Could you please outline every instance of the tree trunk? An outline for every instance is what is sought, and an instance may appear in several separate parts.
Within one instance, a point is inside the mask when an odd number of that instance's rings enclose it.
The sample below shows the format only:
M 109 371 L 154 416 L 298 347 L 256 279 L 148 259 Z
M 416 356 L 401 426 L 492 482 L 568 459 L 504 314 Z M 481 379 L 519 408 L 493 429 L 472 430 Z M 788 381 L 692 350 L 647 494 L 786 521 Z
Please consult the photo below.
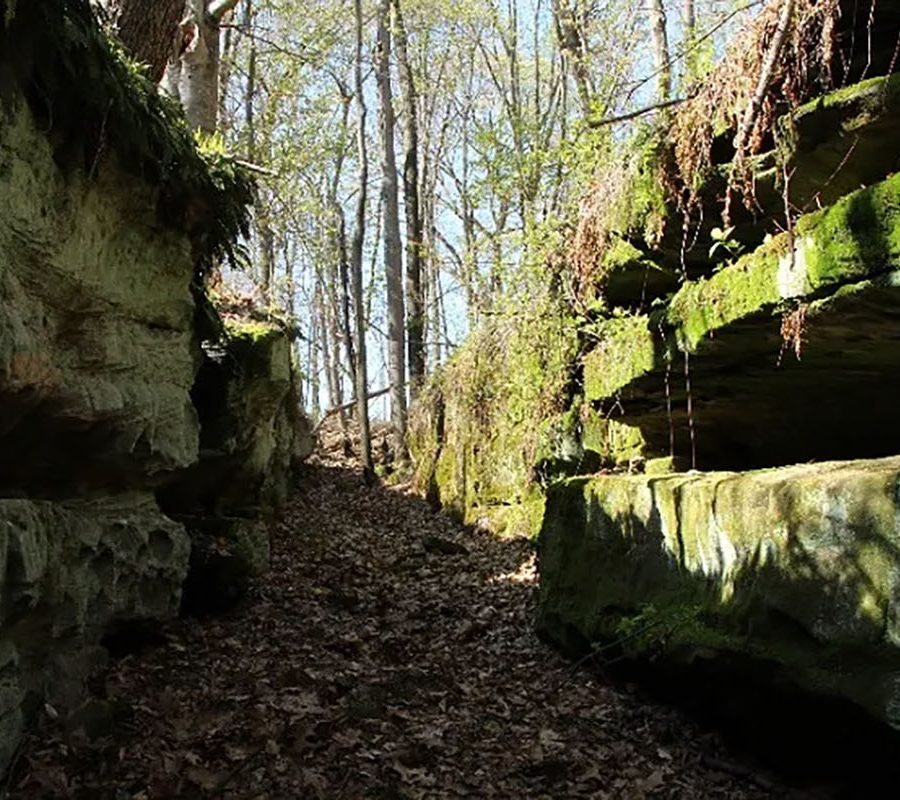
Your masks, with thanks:
M 401 9 L 401 0 L 393 0 L 394 19 L 401 87 L 403 92 L 405 118 L 404 133 L 404 169 L 403 173 L 407 239 L 406 254 L 407 341 L 410 382 L 410 397 L 414 399 L 423 383 L 425 376 L 425 306 L 422 279 L 422 257 L 423 235 L 422 215 L 419 192 L 419 159 L 418 96 L 414 77 L 408 55 L 408 40 Z
M 651 0 L 649 13 L 655 60 L 658 72 L 658 102 L 667 102 L 671 97 L 671 70 L 666 23 L 666 15 L 663 0 Z
M 316 279 L 313 294 L 313 302 L 311 312 L 311 323 L 309 341 L 309 354 L 308 359 L 310 384 L 309 393 L 311 404 L 311 413 L 314 421 L 318 421 L 321 411 L 320 384 L 319 345 L 320 314 L 321 294 L 318 280 Z
M 217 128 L 220 50 L 220 24 L 224 16 L 235 8 L 239 0 L 213 0 L 208 4 L 203 0 L 187 0 L 184 15 L 180 25 L 180 34 L 176 34 L 174 49 L 169 51 L 170 58 L 163 81 L 163 88 L 182 103 L 188 121 L 192 128 L 211 135 Z
M 381 0 L 378 13 L 377 52 L 376 67 L 381 115 L 382 179 L 382 192 L 384 207 L 384 259 L 386 278 L 388 314 L 388 356 L 389 377 L 392 388 L 391 397 L 391 417 L 394 449 L 399 459 L 404 457 L 406 425 L 405 333 L 404 326 L 405 321 L 397 171 L 395 151 L 395 126 L 390 69 L 391 51 L 390 10 L 391 0 Z
M 683 50 L 685 54 L 684 59 L 684 83 L 686 89 L 697 76 L 697 54 L 695 49 L 696 45 L 696 13 L 695 0 L 684 0 L 684 41 Z
M 557 38 L 561 52 L 570 65 L 584 114 L 590 116 L 595 92 L 590 75 L 587 55 L 586 38 L 577 8 L 573 9 L 568 0 L 552 0 L 551 4 Z
M 150 79 L 156 84 L 161 80 L 171 53 L 179 23 L 184 15 L 185 7 L 185 0 L 121 0 L 117 5 L 117 11 L 112 21 L 118 37 L 129 54 L 135 60 L 148 66 Z
M 351 281 L 356 344 L 355 395 L 360 438 L 360 456 L 366 478 L 374 474 L 368 408 L 368 387 L 364 297 L 363 292 L 363 253 L 365 232 L 368 176 L 368 157 L 366 139 L 366 109 L 362 74 L 363 26 L 361 0 L 354 0 L 355 28 L 356 33 L 354 79 L 357 114 L 358 178 L 358 190 L 355 225 L 351 254 Z

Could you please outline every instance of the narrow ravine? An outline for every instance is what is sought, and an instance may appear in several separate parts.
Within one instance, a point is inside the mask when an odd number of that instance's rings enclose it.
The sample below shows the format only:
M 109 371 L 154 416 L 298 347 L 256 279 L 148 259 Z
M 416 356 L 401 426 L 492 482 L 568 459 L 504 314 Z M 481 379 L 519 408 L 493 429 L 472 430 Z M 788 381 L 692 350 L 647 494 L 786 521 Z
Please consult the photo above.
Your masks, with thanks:
M 177 620 L 140 650 L 120 658 L 93 686 L 94 697 L 64 730 L 49 706 L 19 753 L 8 785 L 12 798 L 126 798 L 213 797 L 270 800 L 293 798 L 754 798 L 785 796 L 773 780 L 727 752 L 715 734 L 704 732 L 681 715 L 608 683 L 599 673 L 574 666 L 535 636 L 531 627 L 536 584 L 533 550 L 526 539 L 500 541 L 485 532 L 464 529 L 404 490 L 369 487 L 346 466 L 320 458 L 307 466 L 274 540 L 272 570 L 240 608 L 221 618 Z

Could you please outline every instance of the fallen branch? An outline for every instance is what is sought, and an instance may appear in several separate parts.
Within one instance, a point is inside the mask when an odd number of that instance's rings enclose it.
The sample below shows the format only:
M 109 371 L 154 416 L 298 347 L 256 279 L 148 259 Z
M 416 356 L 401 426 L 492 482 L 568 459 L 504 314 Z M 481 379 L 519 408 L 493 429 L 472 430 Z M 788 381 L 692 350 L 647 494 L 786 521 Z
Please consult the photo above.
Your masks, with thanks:
M 270 177 L 278 177 L 278 173 L 268 168 L 240 159 L 235 159 L 234 162 L 239 166 L 248 171 Z
M 745 111 L 739 128 L 733 141 L 735 153 L 732 163 L 731 176 L 727 187 L 723 217 L 725 225 L 730 225 L 734 178 L 745 157 L 751 135 L 762 107 L 787 36 L 794 13 L 795 0 L 783 0 L 781 12 L 775 32 L 760 73 L 755 91 Z
M 781 13 L 776 30 L 759 77 L 755 91 L 745 111 L 741 125 L 734 139 L 734 147 L 738 158 L 742 157 L 743 152 L 765 98 L 777 62 L 781 53 L 793 15 L 794 5 L 794 0 L 784 0 Z
M 592 128 L 597 128 L 631 120 L 657 110 L 663 110 L 670 107 L 682 104 L 692 98 L 690 97 L 678 98 L 662 102 L 627 113 L 610 117 L 605 117 L 598 120 L 588 120 L 588 126 Z
M 315 428 L 316 432 L 320 428 L 327 419 L 337 414 L 351 410 L 357 405 L 355 399 L 347 403 L 327 409 L 323 414 L 321 419 Z M 367 395 L 367 402 L 376 399 L 389 393 L 393 387 L 389 386 Z

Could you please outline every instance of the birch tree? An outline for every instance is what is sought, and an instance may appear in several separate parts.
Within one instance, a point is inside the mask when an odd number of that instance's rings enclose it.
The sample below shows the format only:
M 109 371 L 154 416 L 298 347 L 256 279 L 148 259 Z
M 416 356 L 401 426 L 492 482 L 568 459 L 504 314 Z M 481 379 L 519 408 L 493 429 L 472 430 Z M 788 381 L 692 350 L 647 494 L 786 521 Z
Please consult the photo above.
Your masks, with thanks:
M 234 9 L 240 0 L 187 0 L 184 10 L 184 15 L 177 31 L 163 79 L 163 86 L 168 93 L 181 102 L 190 126 L 209 135 L 217 130 L 220 53 L 220 25 L 224 17 Z

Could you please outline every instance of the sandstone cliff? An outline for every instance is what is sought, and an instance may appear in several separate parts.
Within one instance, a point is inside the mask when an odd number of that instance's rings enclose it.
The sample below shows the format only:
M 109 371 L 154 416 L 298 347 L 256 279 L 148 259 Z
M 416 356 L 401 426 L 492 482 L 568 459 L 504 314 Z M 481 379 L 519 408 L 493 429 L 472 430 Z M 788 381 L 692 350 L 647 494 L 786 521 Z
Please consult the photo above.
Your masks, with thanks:
M 246 226 L 251 184 L 225 157 L 200 152 L 178 114 L 102 37 L 86 3 L 17 3 L 0 30 L 0 768 L 9 761 L 28 716 L 47 701 L 61 714 L 76 709 L 82 683 L 106 658 L 102 638 L 129 622 L 161 619 L 178 612 L 189 567 L 207 539 L 183 515 L 213 517 L 236 512 L 255 533 L 245 557 L 258 572 L 264 565 L 268 537 L 263 525 L 284 498 L 299 424 L 289 338 L 278 327 L 252 339 L 227 331 L 208 342 L 202 277 L 213 262 L 226 256 Z M 227 351 L 230 372 L 208 385 L 211 346 Z M 192 477 L 216 461 L 215 485 L 202 489 Z M 213 391 L 224 393 L 228 413 L 198 398 Z M 217 461 L 205 452 L 218 447 Z

